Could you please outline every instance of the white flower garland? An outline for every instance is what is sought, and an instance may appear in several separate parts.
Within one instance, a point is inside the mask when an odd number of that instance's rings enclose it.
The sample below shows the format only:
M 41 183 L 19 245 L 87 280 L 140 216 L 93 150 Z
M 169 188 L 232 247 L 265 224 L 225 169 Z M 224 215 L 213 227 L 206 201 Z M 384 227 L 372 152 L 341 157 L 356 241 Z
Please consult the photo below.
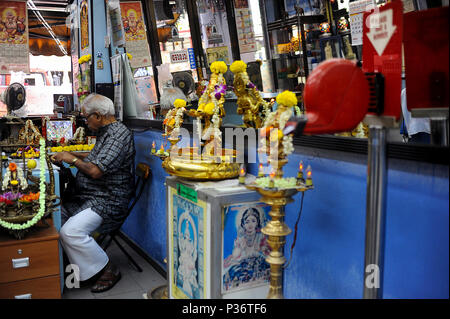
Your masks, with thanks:
M 283 152 L 286 156 L 290 154 L 294 151 L 293 140 L 292 135 L 285 135 L 283 138 L 282 142 L 283 148 Z
M 25 223 L 21 224 L 17 224 L 6 222 L 0 219 L 0 226 L 12 230 L 23 230 L 35 225 L 44 215 L 46 210 L 45 203 L 46 193 L 45 176 L 46 156 L 45 143 L 45 139 L 41 138 L 40 141 L 40 188 L 39 205 L 40 203 L 39 211 L 33 218 Z

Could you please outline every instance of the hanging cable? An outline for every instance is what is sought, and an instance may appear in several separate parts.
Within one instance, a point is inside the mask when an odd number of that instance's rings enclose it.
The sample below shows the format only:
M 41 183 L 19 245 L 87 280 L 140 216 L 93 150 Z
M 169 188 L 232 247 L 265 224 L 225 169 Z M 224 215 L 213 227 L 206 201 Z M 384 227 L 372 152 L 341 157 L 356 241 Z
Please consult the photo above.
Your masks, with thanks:
M 297 219 L 295 225 L 295 230 L 293 242 L 290 249 L 290 255 L 288 263 L 283 266 L 283 268 L 287 268 L 289 265 L 292 259 L 293 254 L 293 250 L 295 246 L 297 237 L 298 228 L 298 224 L 300 220 L 301 215 L 303 206 L 304 194 L 304 192 L 302 192 L 301 203 L 300 208 Z

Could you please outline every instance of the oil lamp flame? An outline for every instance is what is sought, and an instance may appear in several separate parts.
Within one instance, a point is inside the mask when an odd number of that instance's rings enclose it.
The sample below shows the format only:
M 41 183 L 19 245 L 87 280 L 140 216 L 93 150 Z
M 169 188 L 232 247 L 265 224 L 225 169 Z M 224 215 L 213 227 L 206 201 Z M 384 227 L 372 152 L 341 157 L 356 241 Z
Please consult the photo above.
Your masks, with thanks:
M 306 170 L 306 174 L 308 179 L 310 179 L 312 175 L 312 170 L 309 164 Z

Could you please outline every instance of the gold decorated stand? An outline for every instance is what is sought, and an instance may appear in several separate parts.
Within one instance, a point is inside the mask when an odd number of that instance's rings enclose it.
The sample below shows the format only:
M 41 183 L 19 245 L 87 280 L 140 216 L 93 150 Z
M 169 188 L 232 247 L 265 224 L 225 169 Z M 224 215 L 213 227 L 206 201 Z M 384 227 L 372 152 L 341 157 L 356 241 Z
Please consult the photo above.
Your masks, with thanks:
M 283 298 L 283 286 L 282 281 L 283 269 L 286 259 L 283 253 L 283 249 L 286 242 L 285 237 L 291 233 L 291 229 L 284 223 L 285 213 L 285 206 L 294 201 L 292 197 L 299 192 L 303 192 L 314 188 L 313 187 L 310 168 L 308 167 L 306 181 L 303 177 L 303 168 L 301 164 L 297 178 L 283 178 L 283 166 L 288 163 L 287 156 L 293 151 L 292 136 L 282 134 L 287 121 L 293 115 L 292 107 L 297 105 L 297 100 L 294 93 L 286 91 L 277 96 L 278 107 L 277 111 L 270 113 L 266 119 L 261 130 L 261 135 L 263 148 L 259 152 L 265 152 L 268 156 L 268 162 L 272 168 L 271 174 L 267 177 L 260 173 L 258 178 L 253 183 L 244 185 L 249 189 L 257 191 L 262 197 L 261 201 L 271 206 L 271 210 L 269 214 L 271 219 L 261 231 L 268 236 L 268 242 L 271 249 L 269 256 L 265 258 L 270 267 L 270 286 L 267 298 L 275 299 L 279 299 Z

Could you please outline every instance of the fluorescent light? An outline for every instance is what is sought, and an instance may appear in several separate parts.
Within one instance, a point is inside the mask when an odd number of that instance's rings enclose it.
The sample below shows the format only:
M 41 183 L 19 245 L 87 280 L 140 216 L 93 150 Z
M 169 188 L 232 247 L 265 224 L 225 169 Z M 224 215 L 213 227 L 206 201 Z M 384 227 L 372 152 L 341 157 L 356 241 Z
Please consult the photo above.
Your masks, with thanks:
M 56 36 L 52 29 L 48 24 L 45 19 L 44 19 L 32 0 L 28 0 L 27 3 L 28 6 L 44 26 L 52 37 L 59 47 L 59 48 L 64 55 L 67 55 L 67 52 L 60 41 Z

